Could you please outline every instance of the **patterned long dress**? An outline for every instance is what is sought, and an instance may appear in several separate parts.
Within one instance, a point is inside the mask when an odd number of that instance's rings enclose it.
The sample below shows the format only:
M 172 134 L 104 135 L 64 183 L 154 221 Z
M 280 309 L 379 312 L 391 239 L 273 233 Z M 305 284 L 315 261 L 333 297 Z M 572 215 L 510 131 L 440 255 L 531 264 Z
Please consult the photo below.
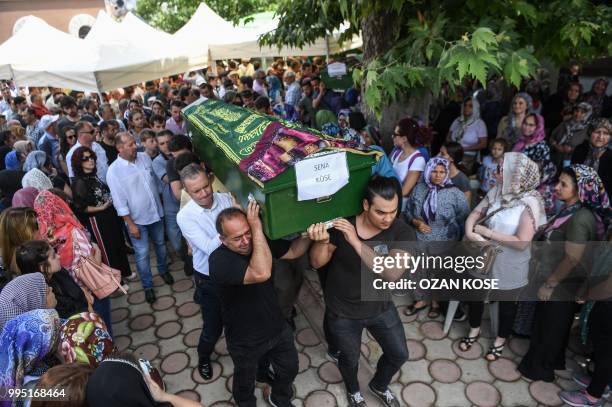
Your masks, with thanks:
M 540 184 L 537 189 L 543 197 L 547 217 L 554 215 L 556 198 L 554 191 L 555 181 L 557 170 L 556 166 L 551 160 L 550 148 L 546 141 L 543 140 L 539 142 L 528 146 L 523 151 L 524 154 L 537 164 L 540 172 Z

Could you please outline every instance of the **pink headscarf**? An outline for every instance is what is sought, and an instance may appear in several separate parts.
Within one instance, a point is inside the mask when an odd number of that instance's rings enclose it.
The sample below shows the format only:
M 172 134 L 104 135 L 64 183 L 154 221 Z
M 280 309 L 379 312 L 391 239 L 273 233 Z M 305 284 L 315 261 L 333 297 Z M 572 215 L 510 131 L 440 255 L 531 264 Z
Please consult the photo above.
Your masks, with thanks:
M 12 207 L 27 207 L 34 208 L 34 201 L 39 192 L 36 188 L 32 187 L 26 187 L 17 191 L 13 196 L 12 203 Z
M 525 148 L 529 145 L 535 144 L 545 139 L 545 134 L 544 119 L 541 115 L 535 114 L 528 114 L 523 121 L 528 117 L 531 116 L 535 117 L 536 123 L 536 129 L 534 133 L 531 137 L 526 137 L 522 135 L 514 146 L 512 152 L 523 152 Z

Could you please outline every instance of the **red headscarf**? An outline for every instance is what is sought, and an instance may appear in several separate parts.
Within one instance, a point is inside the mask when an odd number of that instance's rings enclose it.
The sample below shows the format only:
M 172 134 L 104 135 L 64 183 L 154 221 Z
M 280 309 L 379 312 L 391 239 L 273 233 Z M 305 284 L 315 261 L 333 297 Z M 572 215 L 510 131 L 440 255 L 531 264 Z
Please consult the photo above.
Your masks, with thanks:
M 67 203 L 51 192 L 44 190 L 37 195 L 34 204 L 34 209 L 36 213 L 41 237 L 47 240 L 57 251 L 60 258 L 61 265 L 71 273 L 74 265 L 76 265 L 81 255 L 89 255 L 91 251 L 92 247 L 87 236 L 86 230 L 77 219 Z

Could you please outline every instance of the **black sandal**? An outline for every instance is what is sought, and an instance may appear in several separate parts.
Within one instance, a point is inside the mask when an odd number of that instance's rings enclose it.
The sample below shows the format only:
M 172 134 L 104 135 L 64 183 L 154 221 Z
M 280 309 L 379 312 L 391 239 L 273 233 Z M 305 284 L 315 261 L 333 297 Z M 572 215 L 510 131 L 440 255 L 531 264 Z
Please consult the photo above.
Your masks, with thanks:
M 460 351 L 465 352 L 469 351 L 473 344 L 478 340 L 479 336 L 479 334 L 473 337 L 467 336 L 466 336 L 462 338 L 460 342 L 458 347 Z M 463 349 L 461 345 L 465 345 L 465 349 Z
M 505 341 L 504 344 L 498 346 L 494 346 L 492 345 L 489 349 L 485 357 L 487 360 L 492 362 L 497 360 L 501 357 L 503 350 L 505 346 Z

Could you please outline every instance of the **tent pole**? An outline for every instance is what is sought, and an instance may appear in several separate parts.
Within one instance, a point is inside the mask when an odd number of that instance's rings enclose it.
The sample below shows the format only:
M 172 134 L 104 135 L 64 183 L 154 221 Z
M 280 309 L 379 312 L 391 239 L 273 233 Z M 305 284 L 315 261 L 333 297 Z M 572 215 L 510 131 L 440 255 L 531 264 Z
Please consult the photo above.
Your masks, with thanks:
M 328 64 L 329 60 L 329 55 L 330 51 L 329 42 L 329 37 L 326 33 L 325 37 L 326 51 L 326 61 Z

